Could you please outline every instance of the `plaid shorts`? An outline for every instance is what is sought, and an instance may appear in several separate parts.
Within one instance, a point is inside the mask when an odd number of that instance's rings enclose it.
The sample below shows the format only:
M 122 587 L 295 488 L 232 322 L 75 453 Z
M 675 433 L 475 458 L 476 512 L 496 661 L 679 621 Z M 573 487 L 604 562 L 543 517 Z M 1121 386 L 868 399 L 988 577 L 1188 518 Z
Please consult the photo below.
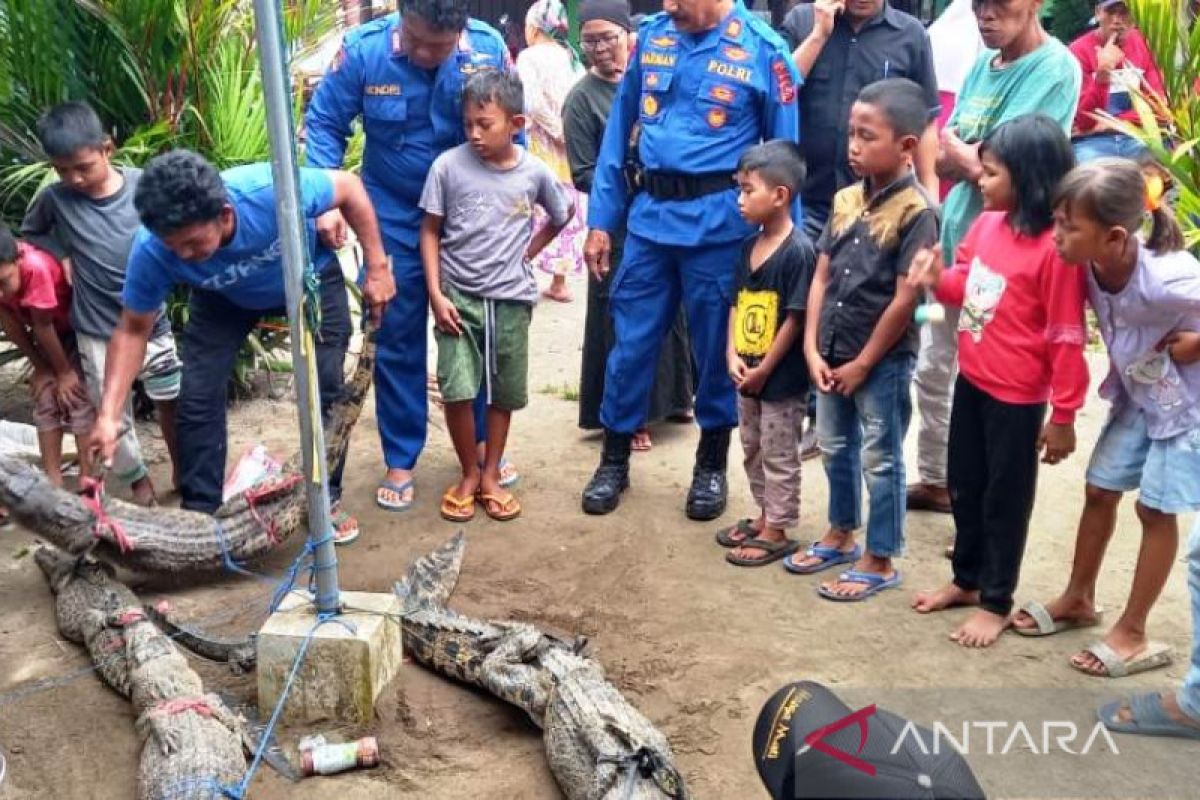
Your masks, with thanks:
M 85 435 L 89 433 L 96 420 L 95 410 L 88 398 L 73 398 L 64 403 L 57 395 L 58 381 L 47 381 L 40 389 L 32 392 L 34 404 L 33 413 L 33 421 L 39 432 L 61 430 L 77 435 Z M 86 382 L 80 366 L 78 354 L 73 344 L 64 343 L 81 387 L 86 387 Z

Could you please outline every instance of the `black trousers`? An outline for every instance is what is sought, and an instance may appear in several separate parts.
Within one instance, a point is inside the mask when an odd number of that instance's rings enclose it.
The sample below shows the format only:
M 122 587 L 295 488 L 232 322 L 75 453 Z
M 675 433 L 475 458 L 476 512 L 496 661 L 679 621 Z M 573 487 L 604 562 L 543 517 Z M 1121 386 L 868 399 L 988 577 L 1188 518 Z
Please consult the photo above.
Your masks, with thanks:
M 1011 404 L 1000 401 L 980 390 L 960 374 L 955 387 L 949 434 L 948 481 L 956 530 L 953 564 L 954 583 L 963 590 L 980 591 L 982 608 L 1002 616 L 1010 613 L 1018 581 L 1036 489 L 1038 462 L 1037 443 L 1045 414 L 1045 404 Z
M 177 435 L 179 452 L 181 508 L 212 514 L 221 504 L 227 448 L 226 410 L 228 384 L 242 343 L 262 317 L 287 313 L 284 309 L 262 311 L 240 308 L 218 292 L 193 289 L 189 305 L 189 318 L 183 334 L 182 358 L 184 366 L 177 415 Z M 351 332 L 351 322 L 345 285 L 340 269 L 327 265 L 320 277 L 322 320 L 315 347 L 319 394 L 324 416 L 339 396 L 343 385 L 343 366 Z M 340 497 L 343 462 L 329 475 L 331 502 Z

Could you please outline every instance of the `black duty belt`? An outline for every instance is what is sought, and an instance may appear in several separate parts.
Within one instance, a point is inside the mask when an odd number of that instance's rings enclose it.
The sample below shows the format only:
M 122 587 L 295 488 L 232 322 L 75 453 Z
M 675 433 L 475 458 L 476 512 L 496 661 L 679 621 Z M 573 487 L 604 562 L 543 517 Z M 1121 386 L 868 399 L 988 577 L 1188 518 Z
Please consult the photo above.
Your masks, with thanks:
M 655 199 L 673 201 L 689 200 L 731 189 L 735 187 L 732 172 L 724 172 L 693 174 L 688 174 L 645 171 L 642 176 L 642 188 Z

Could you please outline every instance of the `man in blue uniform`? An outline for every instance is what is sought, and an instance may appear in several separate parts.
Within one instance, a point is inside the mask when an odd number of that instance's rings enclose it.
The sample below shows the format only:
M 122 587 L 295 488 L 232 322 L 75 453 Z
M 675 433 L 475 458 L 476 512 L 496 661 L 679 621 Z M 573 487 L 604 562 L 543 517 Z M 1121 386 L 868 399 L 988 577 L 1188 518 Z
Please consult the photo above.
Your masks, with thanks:
M 399 13 L 392 13 L 348 33 L 337 57 L 315 92 L 306 116 L 308 164 L 332 169 L 342 165 L 353 120 L 361 115 L 366 139 L 361 175 L 377 212 L 397 285 L 397 297 L 388 306 L 379 335 L 375 381 L 377 419 L 388 473 L 377 491 L 377 503 L 388 510 L 404 510 L 413 504 L 412 472 L 425 443 L 427 422 L 427 291 L 417 242 L 422 215 L 418 202 L 429 168 L 438 154 L 465 141 L 461 97 L 464 81 L 478 70 L 510 68 L 510 60 L 501 36 L 487 24 L 468 18 L 466 0 L 401 0 Z M 327 244 L 339 248 L 345 241 L 345 223 L 335 211 L 318 221 L 318 229 Z M 482 419 L 477 417 L 477 431 L 483 431 Z
M 726 497 L 726 460 L 731 429 L 737 426 L 735 394 L 725 358 L 730 287 L 741 243 L 752 231 L 739 215 L 732 177 L 741 154 L 749 146 L 771 138 L 798 140 L 797 75 L 783 40 L 747 10 L 740 0 L 664 0 L 664 12 L 650 17 L 639 32 L 637 58 L 624 77 L 607 124 L 590 199 L 589 235 L 584 254 L 597 277 L 609 270 L 610 236 L 628 218 L 628 239 L 609 292 L 617 342 L 608 359 L 601 415 L 605 436 L 603 460 L 583 493 L 583 511 L 600 514 L 614 510 L 627 483 L 630 440 L 645 412 L 654 372 L 644 365 L 656 363 L 659 347 L 683 297 L 698 375 L 695 414 L 702 431 L 685 511 L 691 519 L 710 520 L 723 513 Z M 641 126 L 637 154 L 626 152 L 633 125 Z M 639 160 L 641 168 L 626 170 L 627 161 Z M 627 172 L 638 176 L 627 184 Z

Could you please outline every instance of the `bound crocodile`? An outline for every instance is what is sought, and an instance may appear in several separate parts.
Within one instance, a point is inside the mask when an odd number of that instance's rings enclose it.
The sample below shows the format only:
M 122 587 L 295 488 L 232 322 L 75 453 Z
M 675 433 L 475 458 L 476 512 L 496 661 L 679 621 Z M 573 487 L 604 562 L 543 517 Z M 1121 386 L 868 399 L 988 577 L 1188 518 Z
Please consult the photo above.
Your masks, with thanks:
M 7 507 L 13 518 L 48 542 L 74 555 L 99 546 L 101 555 L 134 570 L 151 573 L 217 572 L 234 562 L 252 561 L 266 554 L 304 526 L 307 510 L 304 479 L 294 458 L 281 477 L 256 486 L 229 500 L 212 516 L 190 511 L 140 507 L 114 498 L 103 499 L 101 515 L 86 498 L 53 487 L 41 472 L 14 455 L 0 455 L 0 506 Z M 369 329 L 354 373 L 333 409 L 326 429 L 327 459 L 332 466 L 344 456 L 371 382 L 374 367 L 375 331 Z
M 85 644 L 98 672 L 113 689 L 130 699 L 138 713 L 136 726 L 144 741 L 138 776 L 138 800 L 210 800 L 226 797 L 223 788 L 237 784 L 247 767 L 244 752 L 251 745 L 237 717 L 214 695 L 206 693 L 201 680 L 169 638 L 160 631 L 142 609 L 136 595 L 115 579 L 110 566 L 43 546 L 35 554 L 35 560 L 45 574 L 56 597 L 56 620 L 64 637 Z
M 543 731 L 550 769 L 569 800 L 610 800 L 633 798 L 640 800 L 686 799 L 689 795 L 666 738 L 607 681 L 599 663 L 582 652 L 583 648 L 549 635 L 526 623 L 476 620 L 449 610 L 444 606 L 457 581 L 466 542 L 461 532 L 436 551 L 416 561 L 396 588 L 404 606 L 403 627 L 405 647 L 414 660 L 444 675 L 483 688 L 524 710 Z

